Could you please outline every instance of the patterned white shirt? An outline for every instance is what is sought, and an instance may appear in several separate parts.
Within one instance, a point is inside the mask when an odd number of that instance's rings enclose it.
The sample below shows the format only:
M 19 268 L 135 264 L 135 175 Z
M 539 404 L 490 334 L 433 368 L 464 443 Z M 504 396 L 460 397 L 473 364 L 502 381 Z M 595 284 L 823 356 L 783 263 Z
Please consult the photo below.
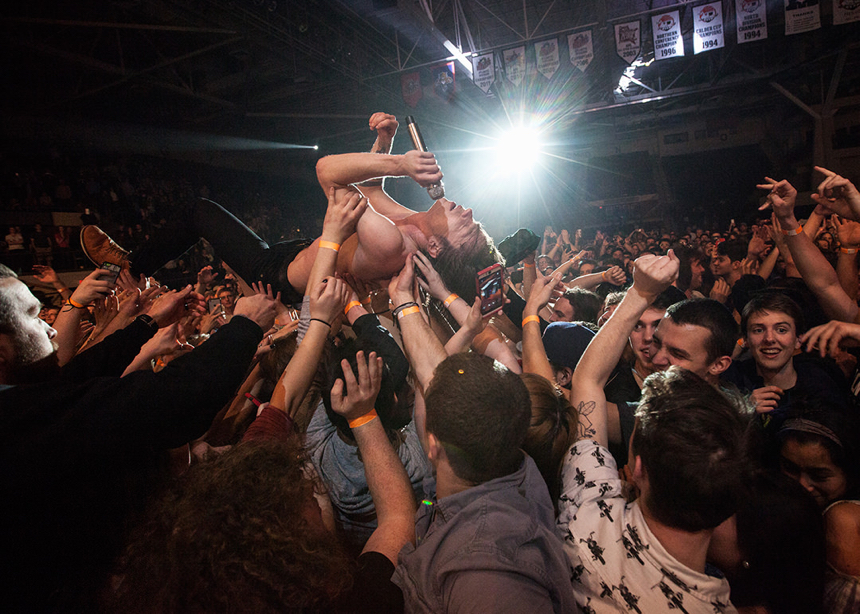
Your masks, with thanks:
M 729 599 L 730 594 L 728 581 L 691 570 L 670 555 L 651 532 L 637 503 L 627 504 L 622 494 L 622 483 L 618 476 L 615 461 L 607 449 L 592 441 L 581 440 L 572 446 L 564 462 L 562 474 L 562 494 L 559 501 L 558 529 L 563 537 L 571 569 L 571 580 L 575 598 L 584 613 L 633 612 L 640 614 L 674 611 L 686 614 L 728 614 L 737 612 Z

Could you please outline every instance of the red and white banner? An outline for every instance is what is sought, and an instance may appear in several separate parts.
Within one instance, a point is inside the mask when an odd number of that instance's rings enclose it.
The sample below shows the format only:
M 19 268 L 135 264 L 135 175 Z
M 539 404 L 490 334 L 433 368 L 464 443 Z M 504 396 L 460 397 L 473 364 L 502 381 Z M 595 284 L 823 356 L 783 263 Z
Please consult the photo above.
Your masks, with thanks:
M 558 42 L 557 38 L 539 42 L 534 44 L 537 70 L 549 80 L 558 70 L 560 64 Z
M 853 22 L 860 21 L 860 0 L 833 0 L 833 7 L 834 25 L 841 25 Z
M 679 12 L 677 10 L 652 17 L 652 29 L 655 57 L 658 61 L 678 57 L 684 56 L 684 47 L 681 29 Z
M 525 74 L 525 47 L 522 46 L 505 50 L 503 56 L 506 76 L 509 81 L 515 85 L 519 86 L 523 79 Z
M 641 25 L 639 21 L 634 21 L 621 24 L 615 24 L 616 51 L 619 56 L 630 65 L 640 54 L 641 50 Z
M 473 70 L 473 82 L 486 94 L 495 81 L 494 58 L 492 53 L 489 53 L 478 56 L 473 56 L 471 59 Z
M 694 54 L 724 47 L 724 32 L 721 2 L 717 1 L 693 7 L 694 45 Z
M 821 28 L 820 11 L 818 0 L 811 1 L 795 0 L 784 0 L 785 6 L 785 35 L 791 35 L 815 30 Z
M 735 5 L 736 9 L 737 41 L 740 44 L 758 41 L 766 39 L 768 34 L 767 29 L 767 21 L 766 4 L 765 0 L 736 0 Z
M 569 56 L 571 63 L 583 73 L 594 58 L 592 34 L 592 30 L 586 30 L 584 31 L 575 33 L 568 35 Z

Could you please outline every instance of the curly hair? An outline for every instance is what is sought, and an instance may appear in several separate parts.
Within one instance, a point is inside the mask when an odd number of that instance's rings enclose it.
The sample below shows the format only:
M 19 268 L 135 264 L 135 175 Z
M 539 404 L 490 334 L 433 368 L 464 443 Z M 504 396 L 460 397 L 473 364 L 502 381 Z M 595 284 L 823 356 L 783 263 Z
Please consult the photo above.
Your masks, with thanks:
M 336 597 L 352 585 L 352 566 L 335 537 L 309 519 L 313 504 L 313 484 L 304 478 L 300 443 L 297 439 L 289 443 L 268 440 L 242 443 L 226 453 L 192 468 L 184 479 L 154 501 L 144 522 L 135 529 L 120 564 L 118 587 L 109 600 L 112 610 L 127 612 L 329 612 Z

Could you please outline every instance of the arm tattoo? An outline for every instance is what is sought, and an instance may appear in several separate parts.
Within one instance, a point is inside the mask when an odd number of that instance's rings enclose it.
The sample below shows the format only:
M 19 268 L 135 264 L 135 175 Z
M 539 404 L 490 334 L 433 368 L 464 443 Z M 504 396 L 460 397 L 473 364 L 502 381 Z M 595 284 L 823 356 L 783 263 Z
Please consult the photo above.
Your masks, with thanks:
M 586 402 L 582 401 L 577 408 L 578 414 L 578 440 L 589 439 L 593 438 L 597 433 L 589 416 L 594 412 L 597 404 L 593 401 Z

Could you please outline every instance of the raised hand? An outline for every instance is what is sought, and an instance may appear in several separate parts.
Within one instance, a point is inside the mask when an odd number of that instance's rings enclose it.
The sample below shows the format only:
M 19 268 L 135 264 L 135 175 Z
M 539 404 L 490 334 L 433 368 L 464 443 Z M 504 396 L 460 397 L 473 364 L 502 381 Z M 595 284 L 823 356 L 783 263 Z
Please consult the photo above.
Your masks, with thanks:
M 811 198 L 818 204 L 843 217 L 858 221 L 860 221 L 860 194 L 854 184 L 845 178 L 825 168 L 816 166 L 815 170 L 825 175 L 825 179 L 819 184 L 817 193 L 812 193 Z
M 817 348 L 822 358 L 828 354 L 835 357 L 839 354 L 840 346 L 850 346 L 855 347 L 860 344 L 860 324 L 832 320 L 826 324 L 815 327 L 803 334 L 800 338 L 801 343 L 805 344 L 805 351 L 810 352 Z
M 351 287 L 341 279 L 334 277 L 326 277 L 315 287 L 310 289 L 309 293 L 311 318 L 321 320 L 331 325 L 340 314 L 347 303 L 351 292 Z
M 369 129 L 376 131 L 381 142 L 390 145 L 397 131 L 399 124 L 394 115 L 382 112 L 377 112 L 372 115 L 369 120 Z
M 860 223 L 852 220 L 843 218 L 835 214 L 831 219 L 841 247 L 846 248 L 857 248 L 860 244 Z
M 785 237 L 781 232 L 779 222 L 775 213 L 771 215 L 771 224 L 766 226 L 766 229 L 771 239 L 784 256 L 787 252 L 787 247 Z
M 433 266 L 429 258 L 419 251 L 414 255 L 414 262 L 421 274 L 418 278 L 418 284 L 434 298 L 438 300 L 445 300 L 451 294 L 441 277 Z
M 205 300 L 203 296 L 193 291 L 190 285 L 180 291 L 169 291 L 159 296 L 147 310 L 148 315 L 153 318 L 160 327 L 168 326 L 190 313 L 200 315 L 205 315 Z
M 277 304 L 273 296 L 269 293 L 258 293 L 248 297 L 243 297 L 238 300 L 234 309 L 234 316 L 242 316 L 251 320 L 257 324 L 263 332 L 267 331 L 273 326 L 277 309 Z
M 677 279 L 680 267 L 680 261 L 670 248 L 666 256 L 658 256 L 647 254 L 636 259 L 634 265 L 633 286 L 640 294 L 655 297 L 663 291 Z
M 728 298 L 731 293 L 731 289 L 727 282 L 723 279 L 719 277 L 715 282 L 709 294 L 709 298 L 716 300 L 724 305 L 727 302 Z
M 34 278 L 43 283 L 50 284 L 58 283 L 60 282 L 59 278 L 53 268 L 49 266 L 41 265 L 33 265 Z
M 198 284 L 205 286 L 211 285 L 214 281 L 217 275 L 212 266 L 208 265 L 200 270 L 197 275 L 197 280 Z
M 358 221 L 367 208 L 367 199 L 360 193 L 351 188 L 340 188 L 330 187 L 328 193 L 328 205 L 323 226 L 322 239 L 338 243 L 342 243 L 354 233 Z
M 417 285 L 414 272 L 414 255 L 410 254 L 407 258 L 403 268 L 399 274 L 391 279 L 389 283 L 389 297 L 394 306 L 398 306 L 404 303 L 416 301 L 417 294 Z
M 621 286 L 626 282 L 627 278 L 623 269 L 616 265 L 606 270 L 602 274 L 604 280 L 616 286 Z
M 746 275 L 754 274 L 757 272 L 758 268 L 759 261 L 754 258 L 744 258 L 741 262 L 741 274 Z
M 331 389 L 331 405 L 334 412 L 351 421 L 367 414 L 374 409 L 375 401 L 381 387 L 382 369 L 382 358 L 377 356 L 375 352 L 371 352 L 366 361 L 363 350 L 356 354 L 358 376 L 356 377 L 348 360 L 342 360 L 343 379 L 339 378 L 335 381 Z
M 139 280 L 135 280 L 130 273 L 128 269 L 123 269 L 117 277 L 117 287 L 118 287 L 126 291 L 131 291 L 133 290 L 142 291 L 150 287 L 150 285 L 146 277 L 142 275 L 140 276 Z
M 407 175 L 420 185 L 425 188 L 438 183 L 442 180 L 443 176 L 440 168 L 437 164 L 434 154 L 427 152 L 422 152 L 415 150 L 410 150 L 403 155 L 402 160 L 403 167 L 402 172 Z
M 747 255 L 752 258 L 759 259 L 765 250 L 766 246 L 765 237 L 760 232 L 756 232 L 749 241 Z
M 81 305 L 88 305 L 97 299 L 103 298 L 111 294 L 115 286 L 112 282 L 99 278 L 103 276 L 111 275 L 110 271 L 103 269 L 97 269 L 82 280 L 71 296 L 70 300 L 74 303 Z
M 527 302 L 523 312 L 523 316 L 537 315 L 549 302 L 561 281 L 564 272 L 557 271 L 549 276 L 545 276 L 539 273 L 531 288 Z
M 794 210 L 797 194 L 797 190 L 786 180 L 778 181 L 769 177 L 765 177 L 765 183 L 756 185 L 759 189 L 771 190 L 767 197 L 767 202 L 758 208 L 761 210 L 771 207 L 779 220 L 794 219 Z

